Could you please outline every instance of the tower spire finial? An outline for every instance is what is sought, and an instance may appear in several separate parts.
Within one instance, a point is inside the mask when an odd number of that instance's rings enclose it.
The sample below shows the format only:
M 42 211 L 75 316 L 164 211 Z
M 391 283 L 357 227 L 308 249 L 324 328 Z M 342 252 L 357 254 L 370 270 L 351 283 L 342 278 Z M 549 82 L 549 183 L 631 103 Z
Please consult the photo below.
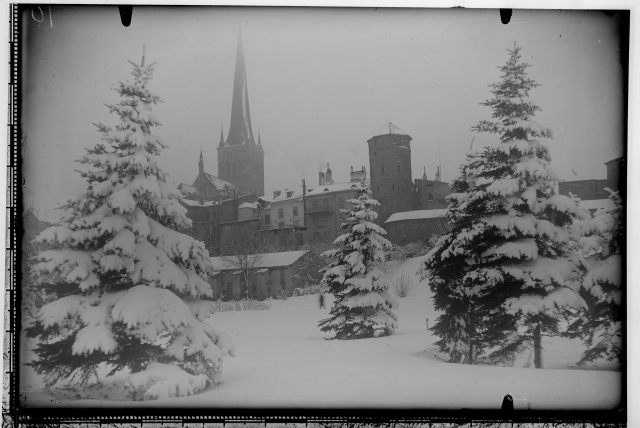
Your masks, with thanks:
M 204 171 L 204 165 L 203 154 L 202 145 L 201 147 L 199 161 L 198 163 L 199 167 L 199 172 L 201 175 Z
M 141 67 L 144 67 L 146 51 L 146 46 L 147 45 L 143 44 L 143 50 L 141 63 Z

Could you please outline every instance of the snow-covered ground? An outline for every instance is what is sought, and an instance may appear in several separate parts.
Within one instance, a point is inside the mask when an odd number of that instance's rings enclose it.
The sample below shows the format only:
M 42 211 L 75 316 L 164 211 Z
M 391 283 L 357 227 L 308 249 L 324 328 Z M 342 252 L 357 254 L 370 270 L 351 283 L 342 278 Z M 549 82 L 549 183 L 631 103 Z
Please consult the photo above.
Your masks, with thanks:
M 214 327 L 230 334 L 236 344 L 236 357 L 224 359 L 224 384 L 193 396 L 146 402 L 124 402 L 117 386 L 101 395 L 115 400 L 70 400 L 67 395 L 43 389 L 42 381 L 27 367 L 23 366 L 22 392 L 26 406 L 111 406 L 262 407 L 332 407 L 364 407 L 381 408 L 404 407 L 435 408 L 478 408 L 499 409 L 505 394 L 509 392 L 516 400 L 516 407 L 527 407 L 527 401 L 532 409 L 608 409 L 619 405 L 622 377 L 615 364 L 605 362 L 585 370 L 572 368 L 583 349 L 580 342 L 557 338 L 545 338 L 544 370 L 522 367 L 529 356 L 523 356 L 516 367 L 489 367 L 446 363 L 437 356 L 433 344 L 436 339 L 426 330 L 426 318 L 432 325 L 437 315 L 433 309 L 427 284 L 416 281 L 416 285 L 409 296 L 401 299 L 397 312 L 400 328 L 390 337 L 346 341 L 324 340 L 330 336 L 317 329 L 317 322 L 328 315 L 332 300 L 327 301 L 327 309 L 318 309 L 317 296 L 292 297 L 285 301 L 272 300 L 272 309 L 261 311 L 221 312 L 214 314 L 210 321 Z M 420 259 L 410 259 L 390 271 L 390 276 L 409 275 L 413 277 L 418 269 Z

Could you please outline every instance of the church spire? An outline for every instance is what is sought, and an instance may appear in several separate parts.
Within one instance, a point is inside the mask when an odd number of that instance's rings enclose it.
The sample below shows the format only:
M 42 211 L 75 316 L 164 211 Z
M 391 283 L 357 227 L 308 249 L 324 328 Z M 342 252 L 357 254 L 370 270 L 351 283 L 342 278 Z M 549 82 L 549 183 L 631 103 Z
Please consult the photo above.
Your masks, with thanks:
M 198 166 L 199 164 L 199 172 L 201 175 L 204 171 L 204 164 L 202 148 L 201 149 L 200 156 Z
M 426 167 L 425 165 L 422 179 L 425 180 L 427 180 Z
M 224 140 L 224 134 L 223 125 L 221 125 L 221 131 L 219 145 L 220 147 L 224 146 L 225 141 Z
M 255 144 L 254 136 L 252 132 L 249 103 L 249 99 L 243 49 L 241 28 L 239 28 L 234 81 L 232 104 L 231 118 L 227 142 L 228 145 L 246 144 Z

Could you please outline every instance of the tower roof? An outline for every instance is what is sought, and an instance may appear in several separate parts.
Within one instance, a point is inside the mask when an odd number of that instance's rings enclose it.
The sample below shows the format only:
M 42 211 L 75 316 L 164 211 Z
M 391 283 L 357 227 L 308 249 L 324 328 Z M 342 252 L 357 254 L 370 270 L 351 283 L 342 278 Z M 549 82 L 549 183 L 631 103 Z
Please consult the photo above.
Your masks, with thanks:
M 386 124 L 381 128 L 374 134 L 374 137 L 379 136 L 391 134 L 409 136 L 409 135 L 390 122 Z
M 235 69 L 232 105 L 230 126 L 226 143 L 229 145 L 234 145 L 250 143 L 255 144 L 254 136 L 252 132 L 247 81 L 243 49 L 241 29 L 239 30 Z

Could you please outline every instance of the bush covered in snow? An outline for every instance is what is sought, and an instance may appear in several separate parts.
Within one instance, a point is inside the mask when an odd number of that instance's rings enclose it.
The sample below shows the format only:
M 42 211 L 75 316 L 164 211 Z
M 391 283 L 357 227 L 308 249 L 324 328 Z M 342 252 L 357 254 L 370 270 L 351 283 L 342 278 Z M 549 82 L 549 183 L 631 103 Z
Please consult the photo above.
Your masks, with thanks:
M 389 282 L 385 274 L 376 266 L 384 262 L 384 252 L 391 249 L 391 243 L 381 235 L 387 234 L 383 229 L 372 222 L 377 218 L 377 214 L 371 207 L 379 205 L 378 201 L 369 198 L 370 189 L 363 184 L 357 190 L 358 199 L 350 199 L 351 209 L 341 211 L 347 214 L 347 221 L 341 227 L 347 231 L 333 242 L 340 248 L 327 251 L 324 255 L 334 260 L 325 269 L 321 285 L 327 287 L 335 297 L 329 318 L 320 321 L 319 326 L 323 332 L 334 331 L 336 339 L 353 339 L 391 335 L 397 327 L 397 318 L 393 311 L 398 305 L 397 301 L 388 290 Z
M 234 347 L 230 338 L 203 321 L 213 313 L 215 303 L 205 299 L 213 294 L 206 273 L 211 265 L 203 243 L 176 231 L 188 228 L 191 223 L 178 200 L 179 192 L 166 183 L 166 176 L 157 160 L 166 145 L 151 131 L 160 123 L 151 110 L 161 99 L 147 88 L 153 72 L 153 64 L 145 65 L 143 57 L 141 64 L 133 64 L 133 81 L 119 83 L 120 102 L 107 107 L 121 120 L 114 128 L 98 123 L 101 141 L 88 150 L 79 163 L 91 167 L 80 174 L 88 181 L 88 188 L 82 195 L 65 200 L 59 207 L 60 214 L 52 226 L 39 234 L 36 241 L 51 248 L 37 254 L 33 268 L 39 282 L 55 300 L 42 307 L 27 334 L 38 339 L 37 358 L 32 365 L 50 387 L 58 382 L 86 383 L 100 365 L 108 365 L 112 374 L 124 370 L 131 372 L 128 382 L 135 398 L 147 399 L 192 394 L 211 384 L 219 384 L 223 356 L 233 355 Z
M 232 301 L 216 301 L 213 306 L 215 312 L 245 311 L 250 310 L 268 310 L 272 308 L 270 302 L 251 299 L 250 300 Z
M 410 294 L 413 289 L 415 285 L 413 281 L 413 278 L 407 275 L 401 275 L 401 276 L 391 279 L 390 284 L 391 282 L 391 287 L 393 291 L 398 297 L 402 298 L 406 297 Z
M 584 307 L 585 303 L 578 293 L 586 266 L 582 257 L 576 253 L 577 232 L 572 227 L 574 220 L 588 218 L 588 213 L 580 209 L 575 201 L 568 197 L 556 194 L 557 176 L 551 167 L 549 150 L 537 138 L 552 138 L 552 131 L 532 120 L 539 109 L 529 98 L 529 91 L 539 85 L 525 73 L 529 65 L 520 62 L 520 48 L 514 47 L 506 64 L 501 68 L 503 80 L 490 86 L 493 97 L 482 104 L 492 109 L 494 121 L 483 120 L 474 128 L 479 132 L 487 132 L 499 135 L 500 143 L 486 147 L 480 152 L 469 153 L 459 175 L 451 184 L 448 219 L 452 228 L 450 233 L 442 237 L 426 257 L 422 273 L 429 279 L 436 309 L 442 312 L 432 330 L 439 338 L 435 345 L 454 362 L 505 362 L 526 349 L 534 349 L 536 367 L 541 367 L 542 334 L 559 335 L 560 308 Z

